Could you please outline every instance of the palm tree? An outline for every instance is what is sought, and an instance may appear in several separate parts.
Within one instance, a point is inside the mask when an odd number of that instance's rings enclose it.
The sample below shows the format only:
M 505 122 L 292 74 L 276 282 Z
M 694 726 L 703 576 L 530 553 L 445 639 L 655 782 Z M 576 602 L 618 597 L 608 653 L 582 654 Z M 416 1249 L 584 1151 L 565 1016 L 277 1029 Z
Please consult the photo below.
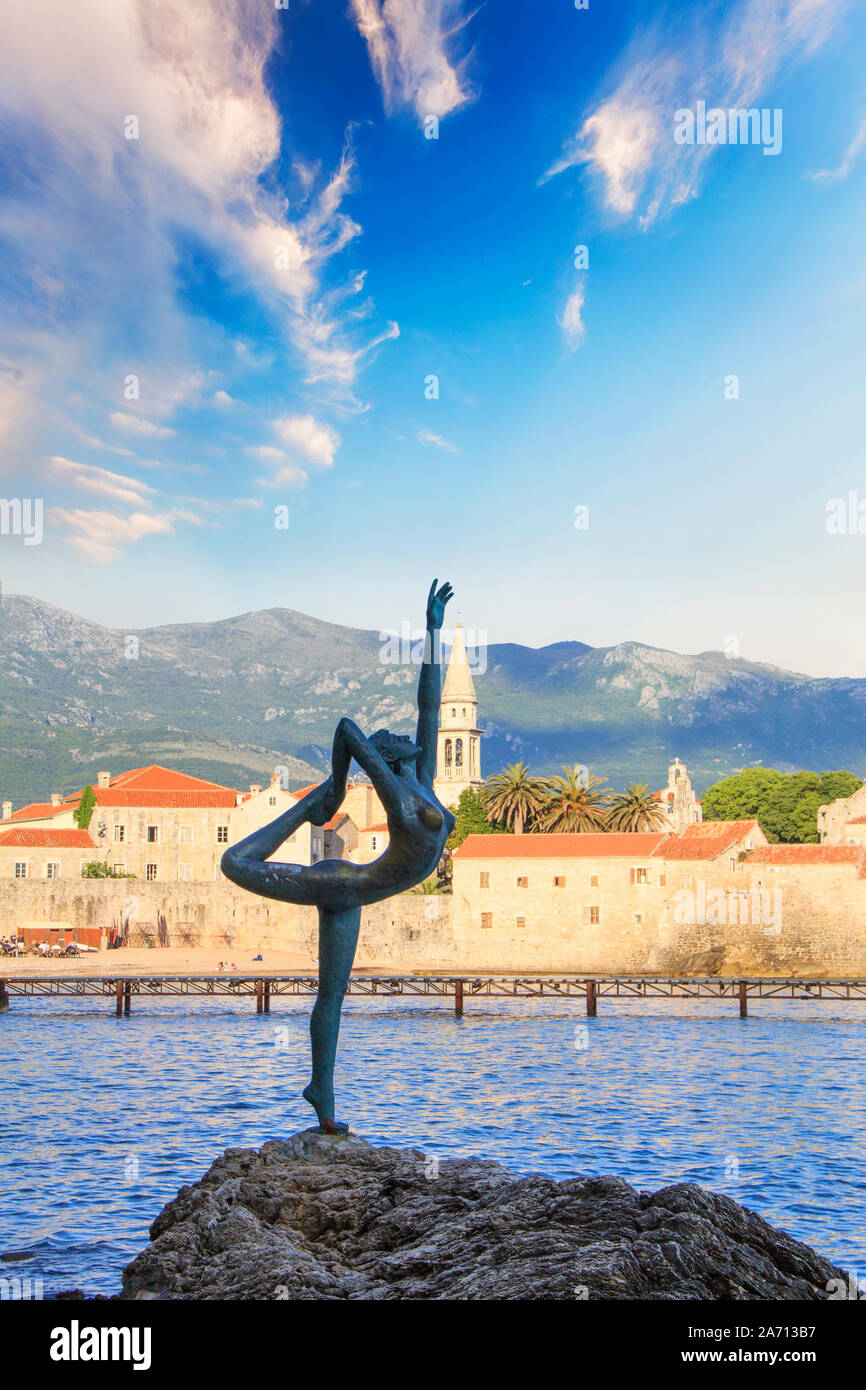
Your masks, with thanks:
M 538 815 L 545 803 L 546 783 L 542 778 L 530 776 L 528 765 L 521 762 L 505 767 L 502 772 L 488 777 L 482 790 L 485 811 L 489 822 L 500 821 L 516 833 L 522 833 L 527 822 Z
M 643 782 L 629 784 L 623 793 L 614 795 L 610 800 L 608 813 L 609 827 L 612 831 L 625 832 L 654 831 L 664 827 L 666 820 L 665 813 L 661 805 L 653 796 L 648 785 Z
M 595 832 L 608 830 L 606 815 L 609 791 L 603 787 L 607 779 L 596 776 L 578 764 L 573 767 L 563 766 L 564 776 L 555 776 L 547 780 L 547 795 L 539 827 L 546 832 Z

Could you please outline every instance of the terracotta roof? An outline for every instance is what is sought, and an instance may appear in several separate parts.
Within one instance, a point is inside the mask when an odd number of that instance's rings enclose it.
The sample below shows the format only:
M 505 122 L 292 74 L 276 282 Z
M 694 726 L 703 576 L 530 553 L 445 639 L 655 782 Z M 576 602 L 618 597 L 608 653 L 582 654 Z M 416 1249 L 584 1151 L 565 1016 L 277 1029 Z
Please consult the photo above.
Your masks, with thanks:
M 681 834 L 693 838 L 713 838 L 723 833 L 732 832 L 734 837 L 739 837 L 760 828 L 757 820 L 753 818 L 748 818 L 739 820 L 723 821 L 705 821 L 691 824 Z
M 233 796 L 237 797 L 237 790 L 212 781 L 199 778 L 155 764 L 128 771 L 110 779 L 109 786 L 113 790 L 174 791 L 209 791 L 232 792 Z
M 54 816 L 66 813 L 73 808 L 68 804 L 63 804 L 56 806 L 50 803 L 33 803 L 22 808 L 18 811 L 13 813 L 9 819 L 13 821 L 20 820 L 43 819 L 50 816 Z
M 314 783 L 292 792 L 292 794 L 296 799 L 300 799 L 315 789 L 320 784 Z
M 27 847 L 68 848 L 77 847 L 95 849 L 96 845 L 88 832 L 80 829 L 31 828 L 20 827 L 0 833 L 0 847 L 15 846 Z
M 827 864 L 846 863 L 859 864 L 864 857 L 864 850 L 858 846 L 838 846 L 810 844 L 773 844 L 756 848 L 749 856 L 749 864 L 758 863 L 795 865 L 800 864 Z
M 236 806 L 236 794 L 229 789 L 217 790 L 173 791 L 125 790 L 121 791 L 109 790 L 96 791 L 97 807 L 102 808 L 119 808 L 130 807 L 175 809 L 202 808 L 230 808 Z
M 365 826 L 364 828 L 366 832 L 377 832 L 388 831 L 389 829 L 387 822 Z
M 844 824 L 848 825 L 866 824 L 866 816 L 860 816 L 851 819 Z
M 588 833 L 482 834 L 470 835 L 454 852 L 455 857 L 468 858 L 509 858 L 604 857 L 646 858 L 669 837 L 666 833 L 632 832 L 615 833 L 587 832 Z
M 334 830 L 350 819 L 348 813 L 337 813 L 321 827 L 325 830 Z

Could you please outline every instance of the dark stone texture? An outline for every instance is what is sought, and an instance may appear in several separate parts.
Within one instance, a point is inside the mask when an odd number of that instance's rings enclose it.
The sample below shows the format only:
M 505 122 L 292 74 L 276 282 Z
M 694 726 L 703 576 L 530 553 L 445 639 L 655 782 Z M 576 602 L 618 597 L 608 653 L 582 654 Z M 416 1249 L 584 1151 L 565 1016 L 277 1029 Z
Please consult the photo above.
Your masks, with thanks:
M 338 1299 L 825 1300 L 827 1281 L 846 1276 L 816 1253 L 731 1200 L 689 1183 L 642 1194 L 617 1176 L 557 1180 L 539 1175 L 519 1177 L 498 1163 L 476 1159 L 437 1161 L 418 1151 L 373 1146 L 353 1134 L 332 1136 L 308 1131 L 252 1149 L 229 1149 L 198 1183 L 183 1188 L 152 1223 L 150 1244 L 124 1271 L 122 1297 L 206 1300 Z

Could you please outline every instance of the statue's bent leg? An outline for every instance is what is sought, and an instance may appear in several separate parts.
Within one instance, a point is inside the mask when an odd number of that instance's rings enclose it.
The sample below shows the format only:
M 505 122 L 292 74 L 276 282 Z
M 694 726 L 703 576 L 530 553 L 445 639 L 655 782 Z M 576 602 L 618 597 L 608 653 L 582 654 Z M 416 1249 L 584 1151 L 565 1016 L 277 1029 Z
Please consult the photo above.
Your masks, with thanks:
M 310 1019 L 312 1059 L 312 1080 L 302 1094 L 316 1111 L 321 1129 L 331 1133 L 346 1129 L 347 1125 L 337 1125 L 334 1113 L 334 1068 L 342 1005 L 354 960 L 360 926 L 361 908 L 356 907 L 335 911 L 319 907 L 319 983 L 316 1001 Z

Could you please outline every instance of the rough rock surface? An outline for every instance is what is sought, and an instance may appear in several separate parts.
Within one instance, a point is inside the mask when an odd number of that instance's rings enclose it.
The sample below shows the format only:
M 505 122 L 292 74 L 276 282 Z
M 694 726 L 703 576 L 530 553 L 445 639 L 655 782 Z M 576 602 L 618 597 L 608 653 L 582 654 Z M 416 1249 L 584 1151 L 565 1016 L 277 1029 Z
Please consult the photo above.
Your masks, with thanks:
M 327 1137 L 311 1130 L 253 1149 L 228 1149 L 197 1185 L 184 1187 L 151 1225 L 151 1244 L 124 1271 L 122 1297 L 230 1300 L 315 1299 L 611 1299 L 806 1300 L 826 1298 L 827 1281 L 845 1276 L 825 1259 L 728 1198 L 686 1183 L 643 1194 L 615 1176 L 558 1181 L 541 1175 L 518 1177 L 498 1163 L 474 1159 L 437 1161 L 418 1151 L 375 1147 L 355 1135 Z

